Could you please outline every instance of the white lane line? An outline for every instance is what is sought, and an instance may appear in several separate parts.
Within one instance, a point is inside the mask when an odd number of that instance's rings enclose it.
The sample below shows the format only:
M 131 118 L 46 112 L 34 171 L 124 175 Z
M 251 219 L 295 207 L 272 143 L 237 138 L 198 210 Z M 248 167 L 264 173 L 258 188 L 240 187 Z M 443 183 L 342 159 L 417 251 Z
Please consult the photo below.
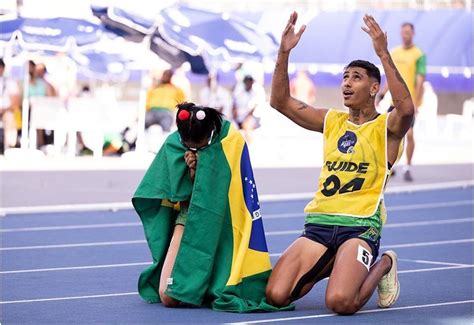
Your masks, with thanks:
M 113 223 L 91 224 L 87 224 L 63 226 L 32 227 L 12 228 L 0 229 L 0 233 L 23 232 L 44 231 L 67 230 L 94 229 L 124 227 L 133 227 L 142 226 L 141 222 L 126 222 L 124 223 Z M 424 221 L 400 223 L 388 224 L 383 227 L 385 228 L 394 228 L 401 227 L 433 225 L 449 224 L 470 222 L 474 221 L 474 218 L 458 218 L 456 219 L 448 219 L 428 221 Z M 289 230 L 291 231 L 275 232 L 267 232 L 266 235 L 291 234 L 300 233 L 300 230 Z M 286 214 L 286 217 L 295 216 L 301 217 L 301 215 Z M 264 219 L 272 219 L 272 215 L 270 215 Z M 277 218 L 284 218 L 279 215 L 273 215 L 273 217 L 278 216 Z
M 435 183 L 414 185 L 396 186 L 390 187 L 385 190 L 385 194 L 395 194 L 416 192 L 423 191 L 429 191 L 446 189 L 459 188 L 465 188 L 469 187 L 474 186 L 474 180 L 468 180 L 466 181 L 459 181 L 449 182 Z M 300 200 L 308 200 L 313 198 L 315 194 L 314 192 L 306 192 L 302 193 L 280 194 L 260 195 L 260 201 L 267 202 L 285 201 Z
M 147 242 L 144 240 L 133 240 L 131 241 L 122 241 L 100 242 L 92 242 L 86 243 L 68 244 L 50 245 L 28 246 L 6 247 L 0 247 L 0 251 L 27 250 L 34 249 L 40 249 L 63 248 L 86 247 L 104 246 L 119 245 L 142 244 Z
M 80 296 L 64 297 L 52 298 L 34 299 L 24 300 L 4 301 L 0 301 L 0 304 L 13 304 L 22 303 L 41 302 L 54 301 L 69 300 L 86 299 L 95 298 L 114 297 L 121 296 L 138 295 L 138 293 L 136 292 L 126 292 L 124 293 L 107 294 L 97 295 Z
M 383 245 L 379 248 L 400 248 L 419 247 L 430 246 L 439 245 L 458 244 L 465 243 L 474 242 L 474 239 L 470 238 L 470 239 L 451 240 L 439 241 L 425 242 L 413 243 L 401 244 Z
M 108 268 L 128 267 L 133 266 L 140 266 L 151 265 L 153 262 L 140 262 L 136 263 L 129 263 L 117 264 L 95 265 L 82 266 L 64 267 L 53 268 L 31 269 L 18 270 L 4 271 L 0 271 L 0 274 L 14 274 L 23 273 L 46 272 L 62 271 L 77 270 L 95 269 Z
M 141 222 L 127 222 L 125 223 L 109 223 L 81 225 L 60 226 L 38 227 L 11 228 L 4 229 L 0 229 L 0 233 L 20 232 L 39 231 L 63 230 L 71 230 L 88 229 L 111 228 L 119 227 L 123 227 L 142 226 Z
M 56 205 L 20 207 L 9 207 L 0 209 L 0 216 L 20 214 L 30 214 L 42 213 L 65 212 L 92 211 L 100 211 L 109 210 L 113 211 L 133 208 L 131 202 L 112 202 L 110 203 L 80 204 Z M 402 193 L 406 193 L 422 191 L 438 190 L 454 188 L 465 188 L 474 186 L 474 180 L 469 180 L 467 181 L 461 181 L 437 183 L 428 184 L 412 185 L 393 187 L 388 188 L 385 193 L 389 194 Z M 314 196 L 314 192 L 308 192 L 304 193 L 275 194 L 265 195 L 260 195 L 260 202 L 292 201 L 293 200 L 311 200 Z
M 474 204 L 474 200 L 460 200 L 462 201 L 441 202 L 427 203 L 406 205 L 394 206 L 387 206 L 387 212 L 394 211 L 406 211 L 423 209 L 442 208 L 473 205 Z M 295 218 L 304 218 L 303 210 L 301 213 L 289 213 L 281 214 L 263 215 L 264 220 L 272 219 Z
M 451 270 L 458 269 L 473 268 L 474 266 L 474 265 L 465 265 L 461 266 L 450 266 L 446 267 L 426 268 L 422 269 L 404 270 L 396 272 L 399 274 L 410 273 L 430 272 L 434 271 L 438 271 Z
M 474 186 L 474 178 L 469 180 L 447 182 L 429 183 L 427 184 L 409 185 L 393 186 L 386 189 L 385 193 L 391 193 L 395 194 L 402 193 L 408 193 L 422 191 L 430 191 L 446 189 L 459 188 L 466 188 Z
M 0 248 L 0 251 L 32 250 L 39 249 L 67 248 L 84 247 L 106 246 L 119 245 L 142 244 L 147 242 L 144 240 L 134 240 L 130 241 L 122 241 L 100 242 L 79 243 L 75 244 L 44 245 L 34 246 L 25 246 L 3 247 Z M 469 239 L 451 240 L 441 241 L 423 242 L 403 244 L 384 245 L 380 248 L 399 248 L 418 247 L 438 245 L 456 244 L 472 242 L 474 241 L 474 239 L 470 238 Z M 272 254 L 269 256 L 278 256 L 273 254 Z
M 443 262 L 427 260 L 414 259 L 410 259 L 398 258 L 399 261 L 411 262 L 423 264 L 443 265 L 450 266 L 467 266 L 467 264 L 455 263 Z
M 458 206 L 473 205 L 474 201 L 474 200 L 462 200 L 460 201 L 440 202 L 426 203 L 416 204 L 406 205 L 387 207 L 388 212 L 389 211 L 399 211 L 414 210 L 421 209 L 438 208 L 453 207 Z
M 43 213 L 66 212 L 72 212 L 95 211 L 114 211 L 126 209 L 133 209 L 132 202 L 111 202 L 109 203 L 78 204 L 53 205 L 37 206 L 15 207 L 9 207 L 0 209 L 0 216 L 10 215 L 17 214 L 30 214 Z
M 20 303 L 43 302 L 52 301 L 71 300 L 82 299 L 95 298 L 112 297 L 119 296 L 136 295 L 139 293 L 133 292 L 128 292 L 126 293 L 109 294 L 95 295 L 79 296 L 67 297 L 49 298 L 33 299 L 24 300 L 4 301 L 0 301 L 0 304 L 15 304 Z M 456 269 L 469 268 L 474 267 L 474 265 L 468 265 L 466 266 L 459 266 L 439 268 L 423 269 L 408 270 L 402 271 L 398 271 L 399 274 L 436 271 Z M 394 310 L 397 308 L 406 308 L 404 307 L 393 307 L 389 309 L 376 309 L 379 311 Z M 369 312 L 367 311 L 361 311 L 360 313 Z M 288 318 L 283 319 L 284 320 L 292 320 Z M 336 314 L 328 314 L 328 316 L 334 315 Z M 318 315 L 312 315 L 316 316 L 322 317 Z M 452 302 L 447 304 L 453 304 Z M 474 302 L 472 299 L 471 302 Z
M 81 270 L 98 269 L 107 268 L 118 268 L 122 267 L 143 266 L 148 266 L 153 263 L 150 261 L 148 262 L 127 263 L 117 264 L 95 265 L 51 268 L 33 269 L 12 270 L 8 271 L 0 271 L 0 275 L 13 274 L 29 273 L 44 272 L 55 272 L 60 271 Z M 423 264 L 435 264 L 448 265 L 447 267 L 443 267 L 429 268 L 406 270 L 402 271 L 398 271 L 398 273 L 410 273 L 425 272 L 445 270 L 464 268 L 470 268 L 474 267 L 474 265 L 464 264 L 450 263 L 446 263 L 430 261 L 413 260 L 405 259 L 398 259 L 401 261 L 410 261 Z M 277 254 L 270 254 L 270 256 L 280 256 L 281 253 Z
M 383 245 L 380 247 L 381 249 L 390 248 L 405 248 L 418 247 L 429 246 L 440 245 L 459 244 L 473 242 L 474 242 L 474 239 L 471 238 L 469 239 L 452 240 L 442 241 L 425 242 L 413 243 L 401 244 Z M 278 257 L 282 255 L 282 253 L 273 253 L 275 254 L 270 254 L 270 257 Z
M 359 314 L 363 314 L 383 312 L 387 312 L 399 310 L 404 310 L 425 308 L 445 306 L 474 303 L 474 300 L 464 300 L 462 301 L 454 301 L 438 303 L 427 304 L 406 306 L 397 307 L 393 307 L 385 309 L 372 309 L 359 311 L 356 315 Z M 337 314 L 323 314 L 315 315 L 301 316 L 281 318 L 274 318 L 258 320 L 251 320 L 242 322 L 224 323 L 230 325 L 237 325 L 254 324 L 270 322 L 280 322 L 297 320 L 310 319 L 332 317 L 337 316 Z
M 425 221 L 411 222 L 387 224 L 388 225 L 383 226 L 383 228 L 397 228 L 404 227 L 421 226 L 440 225 L 447 224 L 466 223 L 473 222 L 474 218 L 458 218 L 456 219 L 448 219 L 429 221 Z

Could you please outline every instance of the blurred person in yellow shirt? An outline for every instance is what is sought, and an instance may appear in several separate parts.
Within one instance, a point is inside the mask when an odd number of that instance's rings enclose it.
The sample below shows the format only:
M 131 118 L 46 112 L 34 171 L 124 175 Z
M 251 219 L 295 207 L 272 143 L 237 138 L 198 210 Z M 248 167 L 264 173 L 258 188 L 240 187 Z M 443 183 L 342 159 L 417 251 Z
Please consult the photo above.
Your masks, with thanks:
M 422 103 L 423 91 L 423 85 L 426 75 L 426 56 L 421 49 L 416 46 L 413 41 L 415 30 L 413 23 L 406 22 L 401 25 L 401 36 L 403 44 L 393 49 L 391 55 L 398 70 L 407 85 L 414 102 L 416 114 Z M 414 121 L 406 136 L 406 148 L 407 164 L 404 171 L 404 179 L 407 181 L 414 181 L 410 169 L 415 148 L 415 144 L 413 130 Z M 384 90 L 379 94 L 378 101 L 380 101 L 388 90 L 388 86 L 385 86 Z M 389 110 L 393 110 L 393 104 Z
M 171 80 L 173 75 L 173 70 L 165 70 L 158 84 L 148 91 L 146 102 L 146 109 L 145 128 L 148 128 L 152 125 L 160 125 L 164 131 L 169 132 L 174 122 L 174 113 L 176 105 L 185 101 L 186 97 L 182 89 L 172 84 Z

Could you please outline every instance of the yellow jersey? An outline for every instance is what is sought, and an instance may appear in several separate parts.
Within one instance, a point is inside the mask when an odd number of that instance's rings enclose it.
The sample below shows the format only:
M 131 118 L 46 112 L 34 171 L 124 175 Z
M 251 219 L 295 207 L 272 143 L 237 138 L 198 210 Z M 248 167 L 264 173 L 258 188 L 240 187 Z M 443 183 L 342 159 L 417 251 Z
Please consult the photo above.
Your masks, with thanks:
M 422 103 L 416 103 L 417 98 L 416 95 L 416 76 L 419 75 L 426 76 L 426 57 L 424 53 L 418 47 L 414 46 L 407 49 L 401 46 L 392 50 L 391 56 L 400 74 L 406 83 L 413 100 L 416 106 L 418 106 Z
M 313 200 L 307 204 L 304 210 L 307 216 L 316 215 L 325 215 L 344 216 L 360 218 L 369 218 L 377 213 L 379 206 L 382 210 L 382 222 L 386 221 L 382 199 L 386 181 L 389 174 L 387 152 L 387 114 L 381 114 L 373 120 L 360 125 L 349 122 L 349 113 L 332 110 L 328 110 L 325 118 L 323 135 L 324 143 L 324 161 L 319 180 L 319 188 Z
M 178 87 L 172 84 L 160 84 L 154 88 L 149 90 L 147 94 L 146 103 L 146 107 L 147 111 L 154 109 L 164 109 L 173 110 L 176 106 L 176 105 L 185 101 L 185 95 L 183 91 Z

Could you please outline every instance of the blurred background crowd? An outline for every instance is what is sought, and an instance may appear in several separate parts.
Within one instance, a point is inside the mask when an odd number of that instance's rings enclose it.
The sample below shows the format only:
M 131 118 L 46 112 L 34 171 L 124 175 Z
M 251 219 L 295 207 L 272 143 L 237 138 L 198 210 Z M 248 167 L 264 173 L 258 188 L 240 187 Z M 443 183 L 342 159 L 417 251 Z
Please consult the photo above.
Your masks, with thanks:
M 244 133 L 257 162 L 284 158 L 268 152 L 285 152 L 284 156 L 312 163 L 321 157 L 320 146 L 321 137 L 298 129 L 271 110 L 268 104 L 269 90 L 280 34 L 291 11 L 296 10 L 307 28 L 300 43 L 291 56 L 289 69 L 291 92 L 294 97 L 317 107 L 343 108 L 339 85 L 344 65 L 355 59 L 365 59 L 379 64 L 369 40 L 360 29 L 364 12 L 372 13 L 388 33 L 390 48 L 401 44 L 400 26 L 408 21 L 415 26 L 414 43 L 425 52 L 427 65 L 423 96 L 416 122 L 418 130 L 416 135 L 427 151 L 446 145 L 454 150 L 456 159 L 471 160 L 471 155 L 460 156 L 458 149 L 472 145 L 473 107 L 473 24 L 472 1 L 440 1 L 418 0 L 392 1 L 360 0 L 322 1 L 266 1 L 117 1 L 3 0 L 0 4 L 0 112 L 1 116 L 0 151 L 4 158 L 31 157 L 121 156 L 131 152 L 156 152 L 167 134 L 175 129 L 174 113 L 176 103 L 186 101 L 217 108 Z M 387 95 L 379 104 L 379 111 L 385 111 L 391 103 Z

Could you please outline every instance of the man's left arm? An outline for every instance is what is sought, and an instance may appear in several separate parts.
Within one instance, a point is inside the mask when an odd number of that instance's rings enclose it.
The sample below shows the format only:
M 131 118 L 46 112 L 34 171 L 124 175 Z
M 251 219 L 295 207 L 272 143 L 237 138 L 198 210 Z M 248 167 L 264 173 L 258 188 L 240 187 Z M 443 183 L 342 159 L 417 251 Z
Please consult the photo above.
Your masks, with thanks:
M 423 54 L 418 59 L 416 63 L 416 71 L 415 92 L 416 96 L 415 101 L 415 110 L 417 111 L 419 106 L 421 105 L 424 91 L 424 87 L 423 87 L 425 79 L 426 79 L 426 56 L 427 55 Z

